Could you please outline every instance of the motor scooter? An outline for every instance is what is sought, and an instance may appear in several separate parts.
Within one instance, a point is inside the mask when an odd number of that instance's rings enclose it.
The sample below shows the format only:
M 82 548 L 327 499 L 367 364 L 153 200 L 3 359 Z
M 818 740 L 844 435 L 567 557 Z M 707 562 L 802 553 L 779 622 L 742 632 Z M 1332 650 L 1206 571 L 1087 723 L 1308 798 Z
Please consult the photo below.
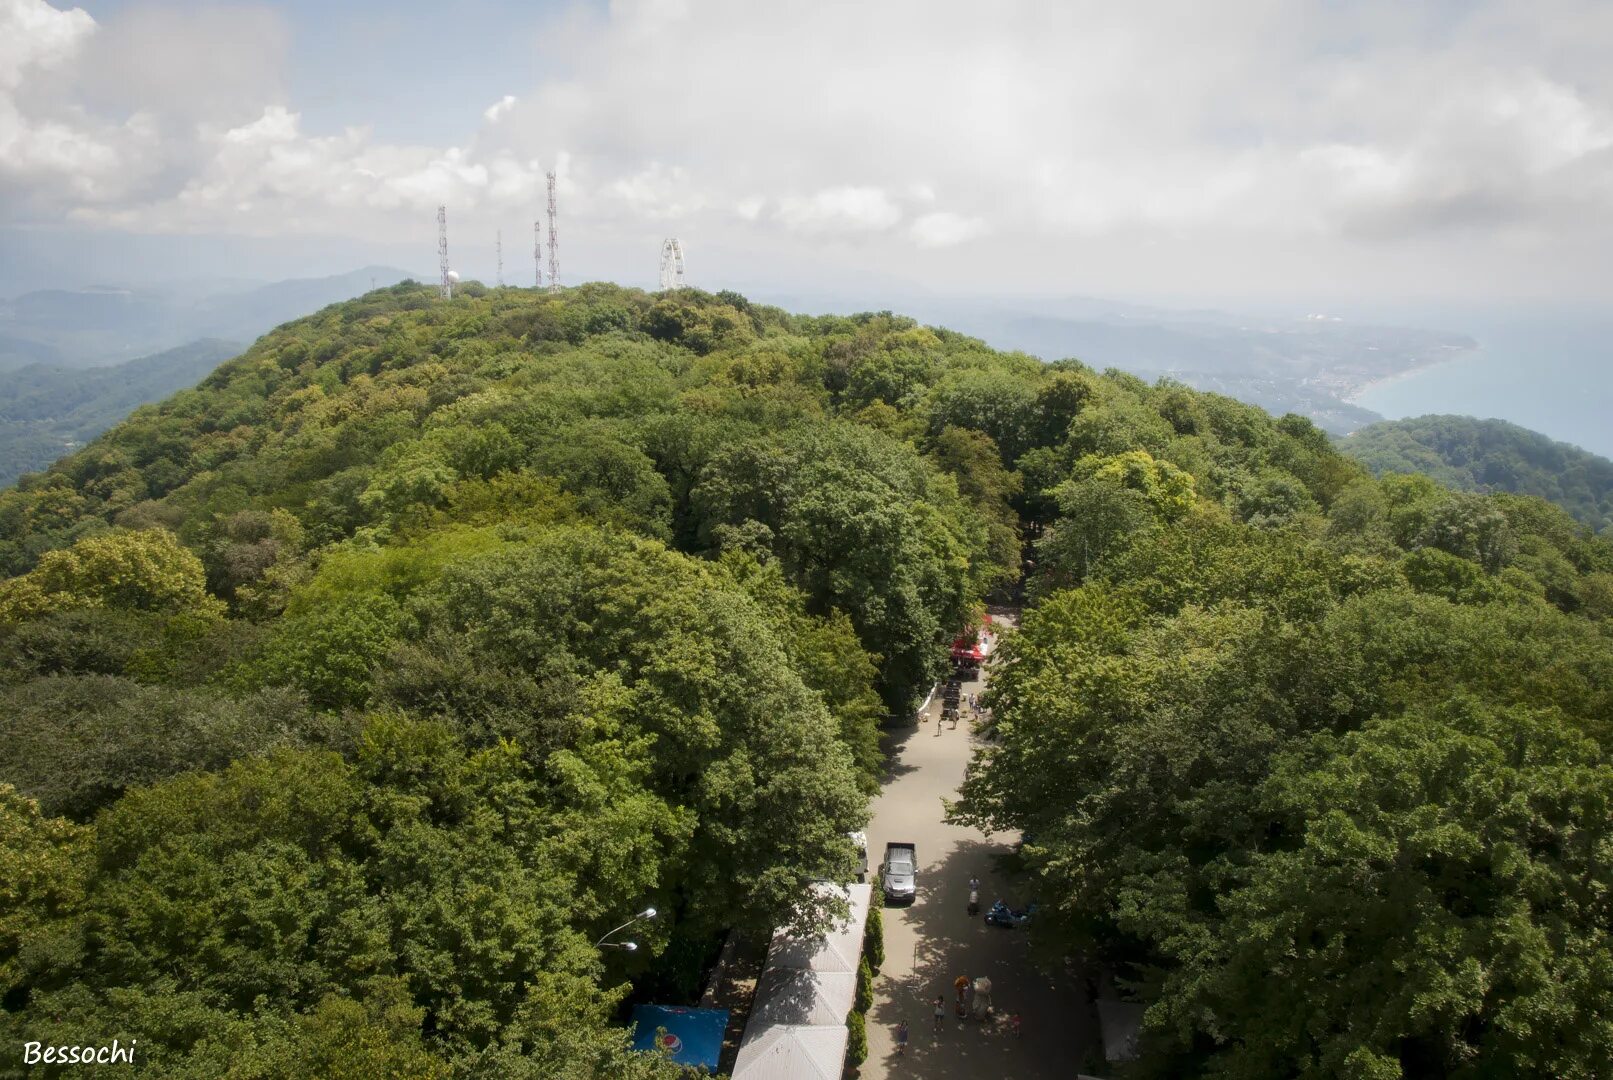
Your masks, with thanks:
M 1036 906 L 1033 902 L 1025 908 L 1017 910 L 1009 908 L 1005 902 L 999 899 L 994 903 L 985 916 L 985 921 L 990 925 L 1011 929 L 1022 927 L 1028 923 L 1034 913 Z

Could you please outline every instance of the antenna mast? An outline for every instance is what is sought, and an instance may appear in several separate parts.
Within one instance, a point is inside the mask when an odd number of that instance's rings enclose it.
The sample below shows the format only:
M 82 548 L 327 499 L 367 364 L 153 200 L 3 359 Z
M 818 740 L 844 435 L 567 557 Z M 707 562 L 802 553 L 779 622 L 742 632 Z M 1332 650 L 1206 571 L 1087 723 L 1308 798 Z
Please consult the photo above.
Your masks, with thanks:
M 549 291 L 558 293 L 560 286 L 556 226 L 557 215 L 556 192 L 556 172 L 550 171 L 546 174 L 548 199 L 547 207 L 549 230 Z
M 685 269 L 683 252 L 680 241 L 676 237 L 664 239 L 662 248 L 660 270 L 660 289 L 665 290 L 679 289 L 684 286 Z
M 440 271 L 439 294 L 443 300 L 451 299 L 452 291 L 452 283 L 449 276 L 450 272 L 447 241 L 446 222 L 446 206 L 440 205 L 437 212 L 437 220 L 439 236 L 439 263 Z
M 497 287 L 503 288 L 504 284 L 502 269 L 502 236 L 501 229 L 496 230 L 496 277 Z
M 533 250 L 535 274 L 535 287 L 541 288 L 543 283 L 542 276 L 542 238 L 540 222 L 535 220 L 533 224 L 534 234 L 534 246 Z

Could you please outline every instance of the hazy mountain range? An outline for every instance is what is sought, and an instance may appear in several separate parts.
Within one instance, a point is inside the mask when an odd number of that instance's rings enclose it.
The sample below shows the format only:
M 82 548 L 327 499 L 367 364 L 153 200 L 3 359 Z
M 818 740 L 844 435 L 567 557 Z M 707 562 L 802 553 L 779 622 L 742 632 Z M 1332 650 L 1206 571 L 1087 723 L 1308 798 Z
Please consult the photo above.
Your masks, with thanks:
M 369 266 L 341 275 L 266 283 L 238 280 L 176 282 L 144 289 L 115 286 L 36 290 L 0 302 L 0 372 L 34 363 L 72 368 L 110 366 L 206 338 L 250 342 L 277 325 L 377 287 L 391 285 L 410 276 L 408 272 L 385 266 Z
M 393 267 L 371 266 L 340 275 L 266 283 L 241 279 L 184 280 L 150 288 L 99 287 L 37 290 L 0 302 L 0 484 L 9 484 L 23 473 L 40 469 L 119 422 L 140 405 L 162 399 L 199 381 L 222 361 L 241 352 L 252 341 L 278 325 L 375 288 L 393 284 L 411 275 Z
M 35 364 L 0 373 L 0 486 L 10 484 L 23 473 L 42 469 L 127 417 L 138 405 L 166 398 L 174 392 L 196 384 L 223 361 L 242 352 L 245 344 L 210 338 L 113 366 L 81 369 Z

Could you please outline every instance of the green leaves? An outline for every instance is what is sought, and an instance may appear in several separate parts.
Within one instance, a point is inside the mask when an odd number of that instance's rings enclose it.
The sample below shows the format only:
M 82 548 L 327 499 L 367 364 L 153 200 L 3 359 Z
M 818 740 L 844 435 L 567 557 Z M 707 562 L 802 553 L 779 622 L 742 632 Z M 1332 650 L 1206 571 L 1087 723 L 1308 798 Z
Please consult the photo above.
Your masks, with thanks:
M 1302 749 L 1278 764 L 1266 788 L 1274 813 L 1308 823 L 1302 847 L 1259 857 L 1246 884 L 1223 900 L 1227 941 L 1239 943 L 1220 965 L 1200 970 L 1224 1024 L 1252 1033 L 1230 1044 L 1225 1067 L 1235 1076 L 1284 1060 L 1302 1068 L 1333 1070 L 1362 1053 L 1389 1055 L 1446 1073 L 1503 1067 L 1511 1073 L 1592 1076 L 1613 1030 L 1597 1020 L 1613 994 L 1608 984 L 1584 980 L 1599 968 L 1563 960 L 1588 954 L 1612 960 L 1593 896 L 1613 881 L 1592 852 L 1605 843 L 1613 772 L 1594 743 L 1570 735 L 1550 716 L 1460 702 L 1371 723 L 1320 755 Z M 1589 1012 L 1559 1008 L 1567 997 Z M 1280 987 L 1271 978 L 1273 963 L 1284 973 Z
M 32 573 L 0 583 L 0 620 L 29 618 L 49 612 L 85 608 L 107 608 L 120 611 L 191 612 L 206 615 L 220 614 L 223 606 L 205 592 L 205 571 L 200 560 L 164 529 L 113 531 L 85 537 L 69 549 L 45 553 Z
M 40 821 L 24 804 L 5 803 L 9 851 L 38 869 L 14 865 L 19 917 L 37 919 L 63 908 L 82 909 L 89 949 L 34 976 L 36 993 L 128 987 L 196 995 L 228 1013 L 266 1023 L 285 1009 L 311 1010 L 282 1035 L 275 1025 L 249 1060 L 310 1059 L 358 1046 L 417 1075 L 437 1075 L 417 1036 L 424 1017 L 449 1055 L 474 1054 L 539 1018 L 531 995 L 541 972 L 573 979 L 574 1002 L 549 1001 L 542 1009 L 562 1008 L 568 1025 L 590 1010 L 596 957 L 584 929 L 615 915 L 621 888 L 640 896 L 655 884 L 654 859 L 643 859 L 644 838 L 680 828 L 675 814 L 595 794 L 593 821 L 574 769 L 570 793 L 584 798 L 568 818 L 548 811 L 546 786 L 512 746 L 466 754 L 443 726 L 379 717 L 366 728 L 353 765 L 330 753 L 286 752 L 238 763 L 219 775 L 195 774 L 128 795 L 100 819 L 94 851 L 77 860 L 83 883 L 49 853 L 75 844 L 71 828 Z M 630 783 L 632 772 L 607 781 L 608 758 L 596 754 L 595 785 Z M 147 1029 L 136 1033 L 154 1043 L 182 1035 Z M 601 876 L 599 859 L 616 859 L 618 871 Z
M 1613 645 L 1582 619 L 1550 609 L 1516 569 L 1487 572 L 1483 553 L 1510 523 L 1496 504 L 1463 503 L 1409 482 L 1391 485 L 1376 509 L 1415 548 L 1397 559 L 1332 554 L 1296 529 L 1237 525 L 1202 510 L 1135 530 L 1103 551 L 1081 589 L 1048 591 L 1004 643 L 989 699 L 1000 741 L 984 750 L 965 784 L 958 819 L 1032 834 L 1024 849 L 1049 914 L 1039 932 L 1104 958 L 1148 1006 L 1140 1076 L 1596 1076 L 1613 1050 L 1613 1027 L 1603 1023 L 1613 995 L 1608 870 L 1613 734 L 1605 720 L 1613 686 Z M 1060 540 L 1102 524 L 1096 512 L 1075 513 L 1071 486 L 1060 522 L 1040 550 L 1054 566 Z
M 938 482 L 914 450 L 870 429 L 843 423 L 794 429 L 777 436 L 747 441 L 720 453 L 706 467 L 690 498 L 705 538 L 713 539 L 719 526 L 743 526 L 752 520 L 766 527 L 787 578 L 806 593 L 811 611 L 838 609 L 847 613 L 868 651 L 881 657 L 881 693 L 889 711 L 904 712 L 914 694 L 938 669 L 944 636 L 962 625 L 981 584 L 971 580 L 971 568 L 988 581 L 993 574 L 984 560 L 987 536 L 978 519 Z

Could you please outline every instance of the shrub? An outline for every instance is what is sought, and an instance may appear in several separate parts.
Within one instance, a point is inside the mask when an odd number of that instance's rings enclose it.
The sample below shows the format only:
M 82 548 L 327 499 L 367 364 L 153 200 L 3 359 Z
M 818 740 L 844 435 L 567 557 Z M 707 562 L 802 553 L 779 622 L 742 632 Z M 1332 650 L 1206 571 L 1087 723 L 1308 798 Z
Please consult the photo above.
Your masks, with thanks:
M 857 1012 L 866 1013 L 872 1006 L 874 1001 L 873 982 L 873 974 L 867 957 L 865 955 L 859 962 L 855 1003 L 854 1007 Z
M 870 906 L 865 932 L 864 955 L 871 970 L 877 972 L 882 966 L 885 957 L 882 910 L 877 903 Z M 875 892 L 876 900 L 880 893 L 880 888 L 876 885 Z
M 865 1016 L 860 1012 L 854 1011 L 848 1015 L 847 1024 L 849 1034 L 847 1052 L 847 1065 L 858 1066 L 866 1059 L 868 1051 Z

